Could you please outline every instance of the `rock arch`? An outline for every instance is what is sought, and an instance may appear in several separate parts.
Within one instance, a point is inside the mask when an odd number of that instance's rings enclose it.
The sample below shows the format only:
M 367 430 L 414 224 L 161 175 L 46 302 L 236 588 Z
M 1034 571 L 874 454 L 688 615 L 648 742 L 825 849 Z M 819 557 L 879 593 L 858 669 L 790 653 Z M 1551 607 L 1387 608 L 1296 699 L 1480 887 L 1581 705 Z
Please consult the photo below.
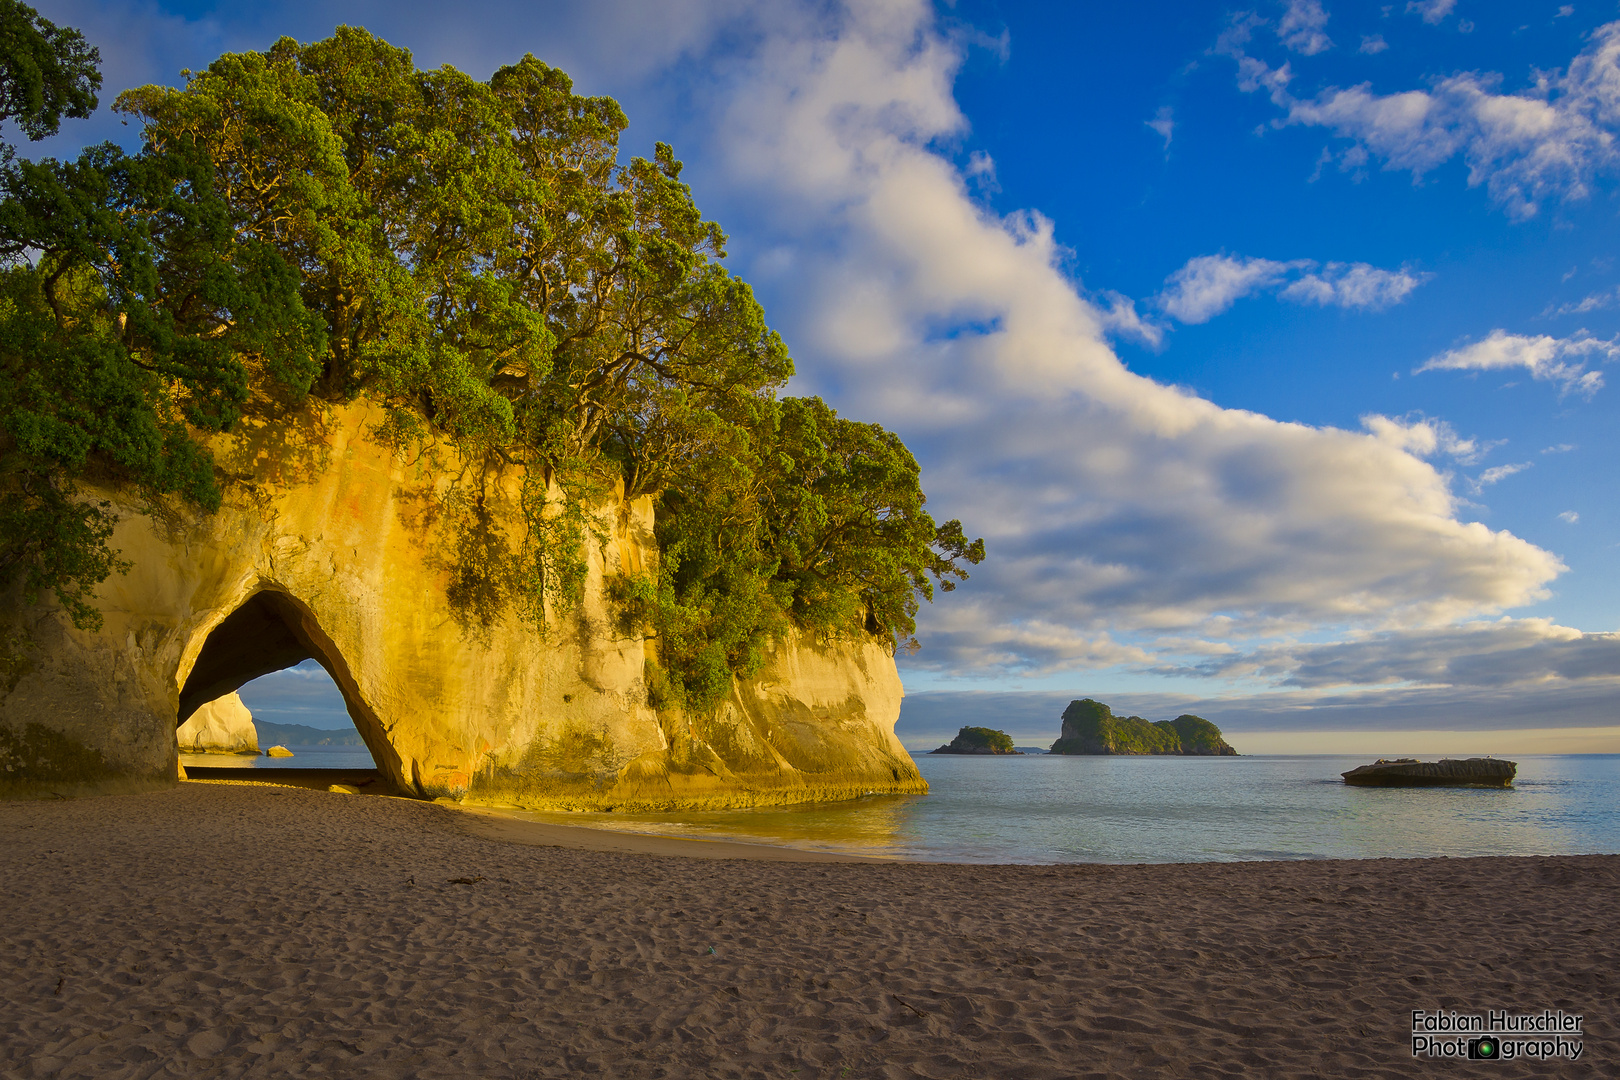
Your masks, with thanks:
M 232 480 L 225 506 L 210 516 L 171 510 L 152 516 L 117 492 L 101 492 L 121 513 L 112 542 L 135 567 L 103 584 L 96 601 L 105 623 L 97 632 L 78 631 L 50 602 L 25 606 L 18 591 L 0 599 L 0 794 L 151 788 L 176 783 L 176 725 L 198 705 L 268 672 L 314 656 L 332 674 L 380 770 L 401 790 L 425 797 L 572 809 L 737 806 L 927 790 L 893 732 L 902 693 L 892 657 L 875 644 L 783 642 L 754 679 L 736 681 L 730 701 L 709 717 L 683 717 L 651 708 L 644 680 L 650 642 L 621 632 L 605 598 L 611 575 L 656 564 L 651 500 L 609 499 L 587 533 L 584 599 L 540 635 L 512 611 L 474 627 L 450 602 L 446 552 L 454 533 L 442 526 L 445 486 L 458 467 L 441 456 L 404 461 L 371 437 L 383 413 L 363 402 L 315 409 L 214 440 L 216 463 Z M 491 478 L 487 508 L 492 527 L 520 534 L 522 475 L 514 470 Z
M 253 680 L 313 658 L 320 663 L 342 695 L 347 710 L 375 762 L 391 761 L 398 772 L 399 756 L 392 748 L 376 710 L 367 702 L 342 651 L 320 625 L 315 613 L 287 590 L 266 583 L 204 634 L 202 644 L 188 670 L 182 665 L 176 724 L 183 725 L 202 705 L 235 691 Z

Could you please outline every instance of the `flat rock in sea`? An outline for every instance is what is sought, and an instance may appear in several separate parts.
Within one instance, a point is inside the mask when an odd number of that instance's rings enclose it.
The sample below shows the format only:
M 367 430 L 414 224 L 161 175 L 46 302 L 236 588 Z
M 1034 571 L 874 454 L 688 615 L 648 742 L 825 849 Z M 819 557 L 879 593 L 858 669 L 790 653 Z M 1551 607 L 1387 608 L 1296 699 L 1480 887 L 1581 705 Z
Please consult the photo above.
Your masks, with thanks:
M 1414 759 L 1383 759 L 1341 774 L 1345 783 L 1358 786 L 1402 787 L 1459 786 L 1510 787 L 1516 774 L 1516 762 L 1499 759 L 1478 757 L 1466 759 L 1443 759 L 1438 762 L 1421 762 Z

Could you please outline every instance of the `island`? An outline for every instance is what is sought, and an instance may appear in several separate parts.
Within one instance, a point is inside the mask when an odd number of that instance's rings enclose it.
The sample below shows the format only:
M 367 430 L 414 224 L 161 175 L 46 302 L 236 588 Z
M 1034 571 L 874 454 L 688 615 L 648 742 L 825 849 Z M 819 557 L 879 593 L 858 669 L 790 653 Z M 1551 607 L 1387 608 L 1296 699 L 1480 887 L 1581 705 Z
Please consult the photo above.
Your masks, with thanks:
M 1004 732 L 983 727 L 963 726 L 956 737 L 948 744 L 941 746 L 930 754 L 982 755 L 999 755 L 1022 756 L 1023 752 L 1014 748 L 1011 737 Z
M 1061 737 L 1052 744 L 1049 753 L 1063 755 L 1167 755 L 1236 756 L 1237 751 L 1224 740 L 1218 727 L 1210 721 L 1192 714 L 1183 714 L 1173 720 L 1150 722 L 1138 716 L 1119 717 L 1105 704 L 1088 698 L 1071 702 L 1062 715 Z
M 1516 762 L 1500 759 L 1475 757 L 1466 759 L 1443 759 L 1438 762 L 1421 762 L 1414 758 L 1382 759 L 1341 774 L 1345 784 L 1357 786 L 1392 787 L 1423 787 L 1450 786 L 1508 788 L 1516 776 Z

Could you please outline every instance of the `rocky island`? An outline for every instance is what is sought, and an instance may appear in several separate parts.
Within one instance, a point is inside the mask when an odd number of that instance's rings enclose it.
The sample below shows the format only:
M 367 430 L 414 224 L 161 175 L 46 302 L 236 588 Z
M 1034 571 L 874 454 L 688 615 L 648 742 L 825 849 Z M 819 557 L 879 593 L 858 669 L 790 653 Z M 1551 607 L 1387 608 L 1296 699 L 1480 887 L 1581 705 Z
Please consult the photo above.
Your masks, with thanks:
M 1467 759 L 1443 759 L 1438 762 L 1421 762 L 1413 758 L 1382 759 L 1341 774 L 1345 783 L 1353 786 L 1409 787 L 1457 786 L 1506 788 L 1511 786 L 1516 774 L 1516 762 L 1500 759 L 1475 757 Z
M 1004 732 L 983 727 L 963 726 L 953 741 L 929 753 L 934 754 L 979 755 L 1007 755 L 1022 756 L 1022 752 L 1014 748 L 1012 738 Z
M 1210 721 L 1191 714 L 1183 714 L 1173 720 L 1150 722 L 1138 716 L 1117 717 L 1106 704 L 1088 698 L 1071 702 L 1063 712 L 1061 737 L 1053 743 L 1049 753 L 1063 755 L 1169 755 L 1236 756 L 1236 750 L 1225 742 L 1218 727 Z

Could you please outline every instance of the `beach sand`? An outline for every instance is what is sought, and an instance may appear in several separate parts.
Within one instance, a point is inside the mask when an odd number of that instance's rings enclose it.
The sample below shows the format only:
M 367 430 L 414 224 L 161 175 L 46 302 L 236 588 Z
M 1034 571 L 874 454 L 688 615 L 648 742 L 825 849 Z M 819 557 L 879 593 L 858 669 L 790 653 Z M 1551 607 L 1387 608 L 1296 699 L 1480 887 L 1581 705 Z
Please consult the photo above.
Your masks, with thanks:
M 1274 1077 L 1615 1075 L 1620 1068 L 1613 1004 L 1620 999 L 1620 856 L 1018 867 L 742 858 L 756 849 L 535 826 L 404 800 L 242 784 L 188 782 L 170 793 L 0 805 L 0 1078 L 160 1076 L 509 1077 Z M 1580 1062 L 1415 1063 L 1410 1052 L 1410 1010 L 1418 1009 L 1561 1009 L 1586 1016 Z

